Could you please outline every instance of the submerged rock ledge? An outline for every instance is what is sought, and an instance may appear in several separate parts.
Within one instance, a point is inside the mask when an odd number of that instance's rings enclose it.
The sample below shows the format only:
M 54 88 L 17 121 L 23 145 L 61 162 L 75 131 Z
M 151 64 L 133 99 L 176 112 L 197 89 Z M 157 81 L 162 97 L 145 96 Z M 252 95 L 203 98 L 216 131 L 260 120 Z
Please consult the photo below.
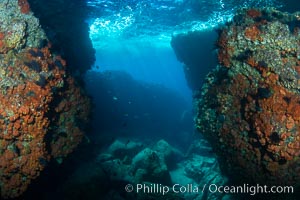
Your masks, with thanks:
M 89 100 L 83 93 L 80 87 L 77 87 L 75 81 L 66 71 L 66 63 L 60 56 L 51 53 L 51 46 L 44 32 L 41 28 L 38 20 L 34 17 L 26 0 L 2 0 L 0 6 L 0 102 L 0 197 L 4 199 L 18 197 L 27 189 L 32 180 L 37 178 L 47 165 L 51 159 L 61 160 L 73 150 L 81 141 L 83 134 L 83 129 L 88 120 L 90 104 Z
M 91 68 L 95 61 L 95 51 L 91 40 L 89 36 L 89 25 L 86 21 L 91 16 L 88 16 L 90 11 L 85 0 L 28 0 L 31 9 L 34 14 L 34 16 L 38 18 L 42 27 L 51 43 L 53 52 L 59 53 L 63 59 L 66 59 L 69 67 L 68 71 L 77 76 L 81 76 L 85 72 Z
M 288 185 L 299 186 L 300 176 L 300 79 L 300 14 L 283 13 L 276 10 L 269 9 L 261 10 L 251 9 L 241 11 L 234 18 L 220 33 L 218 41 L 218 57 L 220 64 L 215 70 L 208 74 L 204 85 L 196 98 L 198 111 L 196 121 L 198 130 L 206 136 L 216 152 L 223 172 L 236 182 L 245 183 L 260 183 L 272 185 Z

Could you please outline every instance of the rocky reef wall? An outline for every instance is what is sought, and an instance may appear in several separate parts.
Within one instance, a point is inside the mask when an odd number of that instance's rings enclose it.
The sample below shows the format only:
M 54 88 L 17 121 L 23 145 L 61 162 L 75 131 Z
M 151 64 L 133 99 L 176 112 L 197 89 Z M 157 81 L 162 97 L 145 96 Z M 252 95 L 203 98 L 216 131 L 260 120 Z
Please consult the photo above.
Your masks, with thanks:
M 30 7 L 34 14 L 40 21 L 41 25 L 52 44 L 52 50 L 55 52 L 60 54 L 67 62 L 69 66 L 69 70 L 73 72 L 73 74 L 80 75 L 90 68 L 95 61 L 95 51 L 93 48 L 89 35 L 89 27 L 86 21 L 88 17 L 88 9 L 85 0 L 50 0 L 52 1 L 44 0 L 28 0 Z
M 176 35 L 172 37 L 171 45 L 174 50 L 178 60 L 184 64 L 184 70 L 186 78 L 188 82 L 189 87 L 193 90 L 197 90 L 201 88 L 204 79 L 206 75 L 210 70 L 214 66 L 218 63 L 213 52 L 214 43 L 217 38 L 217 34 L 213 31 L 194 31 L 192 32 L 184 33 Z M 209 49 L 207 48 L 212 47 Z
M 88 120 L 90 105 L 89 99 L 84 94 L 81 88 L 77 86 L 75 79 L 68 73 L 66 61 L 57 54 L 52 53 L 52 46 L 41 27 L 38 19 L 34 17 L 29 4 L 26 0 L 2 0 L 0 4 L 0 106 L 0 195 L 1 199 L 12 198 L 19 196 L 26 191 L 30 183 L 37 178 L 51 160 L 55 159 L 60 162 L 66 156 L 79 144 L 83 136 L 83 130 Z
M 219 36 L 218 43 L 218 57 L 220 65 L 207 75 L 205 83 L 196 98 L 197 104 L 197 110 L 196 122 L 198 130 L 209 140 L 218 156 L 222 171 L 228 175 L 236 182 L 259 183 L 271 185 L 292 185 L 299 188 L 300 174 L 300 163 L 299 159 L 300 151 L 300 51 L 300 13 L 289 14 L 270 9 L 259 10 L 254 9 L 240 11 L 229 24 L 224 27 Z

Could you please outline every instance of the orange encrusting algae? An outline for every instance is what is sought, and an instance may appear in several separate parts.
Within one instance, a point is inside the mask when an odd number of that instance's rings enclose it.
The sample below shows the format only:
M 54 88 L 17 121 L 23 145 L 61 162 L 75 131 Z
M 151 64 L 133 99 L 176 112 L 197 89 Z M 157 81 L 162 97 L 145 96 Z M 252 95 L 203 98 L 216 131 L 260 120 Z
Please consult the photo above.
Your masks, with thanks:
M 18 4 L 20 7 L 20 9 L 21 13 L 26 14 L 28 14 L 30 11 L 30 6 L 27 0 L 18 0 Z
M 300 180 L 300 167 L 300 80 L 300 67 L 299 51 L 300 35 L 294 32 L 299 30 L 299 24 L 290 27 L 298 17 L 288 13 L 282 13 L 276 10 L 257 10 L 251 9 L 241 11 L 220 33 L 218 42 L 219 50 L 218 58 L 221 65 L 209 74 L 200 97 L 197 98 L 197 128 L 211 143 L 218 156 L 221 169 L 235 182 L 261 183 L 268 185 L 292 185 L 297 187 Z
M 80 88 L 75 86 L 74 79 L 70 77 L 66 78 L 65 68 L 59 69 L 63 66 L 56 66 L 54 62 L 63 61 L 59 57 L 53 60 L 46 46 L 44 49 L 28 49 L 20 53 L 19 58 L 11 68 L 18 69 L 10 71 L 10 67 L 7 68 L 7 73 L 12 78 L 17 80 L 26 75 L 28 79 L 22 79 L 22 83 L 8 88 L 0 93 L 0 99 L 1 103 L 0 108 L 0 142 L 2 151 L 0 151 L 0 169 L 2 173 L 0 179 L 2 183 L 1 192 L 2 197 L 16 197 L 25 191 L 31 181 L 39 176 L 40 173 L 51 158 L 64 157 L 68 155 L 81 141 L 83 133 L 76 124 L 74 119 L 77 118 L 86 121 L 88 120 L 89 100 L 81 94 Z M 42 70 L 51 74 L 43 84 L 36 83 L 38 80 L 36 72 L 29 68 L 25 63 L 31 61 L 36 61 L 42 66 Z M 60 129 L 65 129 L 67 137 L 57 135 L 54 131 L 51 143 L 51 150 L 46 149 L 46 134 L 49 134 L 50 129 L 57 131 Z M 41 51 L 40 57 L 31 57 L 30 51 Z M 59 102 L 58 105 L 52 105 L 54 100 Z M 61 88 L 62 81 L 67 89 Z M 64 109 L 57 110 L 63 104 Z M 57 130 L 50 127 L 59 127 Z M 53 114 L 55 110 L 60 111 Z M 55 120 L 62 118 L 66 120 Z

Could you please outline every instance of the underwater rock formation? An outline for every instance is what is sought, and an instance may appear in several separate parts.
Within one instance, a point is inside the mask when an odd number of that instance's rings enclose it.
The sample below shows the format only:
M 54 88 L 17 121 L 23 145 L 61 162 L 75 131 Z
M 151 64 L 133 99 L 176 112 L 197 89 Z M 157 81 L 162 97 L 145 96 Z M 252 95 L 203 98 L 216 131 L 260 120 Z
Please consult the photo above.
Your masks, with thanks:
M 46 0 L 28 0 L 31 8 L 35 15 L 40 21 L 41 25 L 52 44 L 53 51 L 60 54 L 67 62 L 68 66 L 72 66 L 68 70 L 74 72 L 72 73 L 78 75 L 82 74 L 89 69 L 95 61 L 95 51 L 93 48 L 92 42 L 89 36 L 89 26 L 86 20 L 88 17 L 88 9 L 85 0 Z
M 195 199 L 226 199 L 230 199 L 230 195 L 222 193 L 210 193 L 208 190 L 204 192 L 193 192 L 177 193 L 172 191 L 172 185 L 177 184 L 186 187 L 188 184 L 201 187 L 206 184 L 211 183 L 222 185 L 226 185 L 227 181 L 226 177 L 222 176 L 215 157 L 207 141 L 199 138 L 193 142 L 188 152 L 184 155 L 181 151 L 162 139 L 154 143 L 147 141 L 132 140 L 128 138 L 116 139 L 109 147 L 99 149 L 99 153 L 95 160 L 84 163 L 72 174 L 63 186 L 60 195 L 61 199 L 71 200 L 81 199 L 82 195 L 87 199 L 96 199 L 100 196 L 103 199 L 126 199 L 130 200 L 135 199 L 143 200 L 156 199 L 184 199 L 188 200 Z M 157 192 L 140 192 L 134 191 L 130 193 L 124 191 L 124 186 L 128 184 L 145 184 L 150 186 L 155 183 L 170 187 L 170 192 L 164 194 Z
M 85 97 L 81 89 L 76 86 L 75 80 L 66 73 L 66 62 L 59 55 L 51 54 L 51 46 L 44 32 L 41 28 L 38 20 L 34 17 L 26 0 L 2 0 L 0 6 L 0 92 L 0 198 L 11 198 L 19 196 L 27 189 L 29 184 L 40 175 L 41 171 L 45 168 L 51 159 L 56 159 L 60 161 L 74 149 L 78 145 L 82 138 L 83 134 L 82 130 L 87 122 L 88 118 L 90 104 L 89 99 Z
M 207 75 L 206 82 L 196 98 L 198 111 L 196 121 L 198 130 L 203 133 L 210 142 L 218 155 L 221 168 L 232 180 L 243 183 L 248 182 L 275 185 L 298 185 L 300 180 L 300 91 L 300 17 L 299 13 L 292 14 L 284 13 L 272 9 L 260 10 L 251 9 L 241 11 L 234 18 L 220 33 L 218 41 L 219 50 L 218 57 L 220 64 L 216 69 Z
M 217 35 L 214 31 L 194 31 L 192 32 L 184 33 L 173 36 L 171 43 L 173 50 L 174 50 L 178 60 L 184 64 L 184 70 L 187 81 L 189 86 L 192 90 L 196 90 L 200 89 L 203 83 L 205 76 L 210 70 L 209 66 L 214 66 L 217 64 L 217 60 L 212 52 Z M 208 47 L 213 47 L 209 50 Z

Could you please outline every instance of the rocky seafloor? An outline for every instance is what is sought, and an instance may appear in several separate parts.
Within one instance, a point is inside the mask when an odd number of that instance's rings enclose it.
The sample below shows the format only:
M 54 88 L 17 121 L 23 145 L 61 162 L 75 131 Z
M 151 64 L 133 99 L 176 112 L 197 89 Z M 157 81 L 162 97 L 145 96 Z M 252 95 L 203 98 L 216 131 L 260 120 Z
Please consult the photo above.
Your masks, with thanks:
M 227 182 L 227 178 L 221 175 L 218 164 L 210 146 L 205 140 L 198 138 L 190 147 L 188 151 L 184 152 L 169 144 L 164 140 L 155 141 L 131 140 L 124 138 L 115 140 L 108 147 L 101 150 L 96 157 L 75 170 L 73 174 L 64 184 L 60 191 L 60 196 L 64 199 L 79 199 L 84 196 L 87 199 L 96 199 L 101 196 L 101 199 L 185 199 L 230 199 L 231 195 L 218 193 L 212 193 L 207 190 L 202 191 L 203 186 L 212 183 L 224 186 Z M 137 184 L 145 185 L 150 188 L 137 191 Z M 130 183 L 133 187 L 131 192 L 126 192 L 125 186 Z M 169 187 L 168 191 L 163 195 L 162 188 Z M 175 190 L 172 189 L 176 183 Z

